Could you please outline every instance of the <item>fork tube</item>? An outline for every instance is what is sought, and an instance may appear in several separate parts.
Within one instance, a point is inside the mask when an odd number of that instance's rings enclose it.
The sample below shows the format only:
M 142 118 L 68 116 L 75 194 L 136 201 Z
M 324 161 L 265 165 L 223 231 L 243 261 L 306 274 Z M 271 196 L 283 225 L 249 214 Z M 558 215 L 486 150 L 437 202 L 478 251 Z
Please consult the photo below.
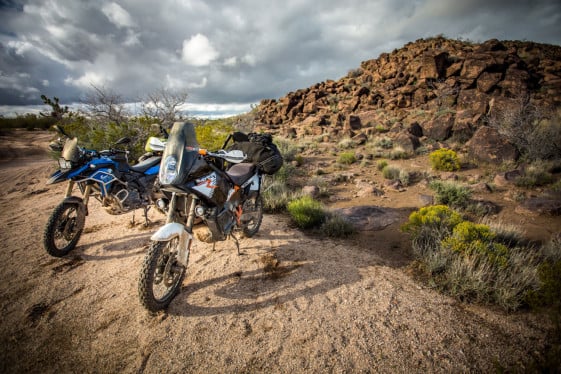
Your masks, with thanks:
M 74 182 L 73 180 L 69 180 L 66 190 L 65 197 L 69 197 L 72 195 L 73 185 L 74 187 Z
M 189 213 L 186 226 L 188 232 L 191 233 L 194 221 L 195 215 L 195 210 L 198 200 L 198 199 L 195 195 L 191 195 L 191 202 L 189 210 Z
M 166 223 L 170 223 L 174 222 L 175 212 L 177 200 L 176 194 L 177 193 L 173 192 L 172 195 L 168 208 L 167 218 L 166 219 Z
M 91 192 L 91 185 L 87 185 L 85 188 L 84 193 L 83 202 L 87 207 L 89 199 Z

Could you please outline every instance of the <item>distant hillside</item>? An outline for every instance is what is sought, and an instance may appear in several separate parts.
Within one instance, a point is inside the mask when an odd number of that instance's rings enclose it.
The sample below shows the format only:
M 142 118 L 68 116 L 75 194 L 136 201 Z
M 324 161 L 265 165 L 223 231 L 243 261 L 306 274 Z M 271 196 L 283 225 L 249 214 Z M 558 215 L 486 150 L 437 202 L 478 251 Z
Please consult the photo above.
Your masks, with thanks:
M 561 107 L 561 47 L 530 42 L 490 40 L 480 44 L 437 37 L 412 42 L 390 53 L 383 53 L 376 59 L 366 61 L 338 81 L 329 80 L 288 94 L 277 100 L 263 100 L 257 108 L 257 120 L 262 129 L 296 137 L 314 135 L 335 138 L 370 135 L 378 131 L 389 131 L 407 148 L 416 148 L 423 139 L 438 141 L 454 140 L 466 142 L 474 137 L 485 139 L 493 138 L 493 142 L 502 142 L 485 124 L 489 118 L 528 105 L 543 108 Z M 514 157 L 514 151 L 505 145 L 506 149 L 501 149 L 502 155 L 491 155 L 491 159 L 498 160 Z

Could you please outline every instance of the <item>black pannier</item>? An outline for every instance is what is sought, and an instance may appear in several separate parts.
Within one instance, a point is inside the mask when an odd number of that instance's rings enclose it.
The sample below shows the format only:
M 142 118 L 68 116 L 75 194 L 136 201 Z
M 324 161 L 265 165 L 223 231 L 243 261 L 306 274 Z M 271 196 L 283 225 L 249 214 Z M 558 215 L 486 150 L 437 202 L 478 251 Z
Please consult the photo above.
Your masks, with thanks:
M 232 135 L 234 142 L 234 144 L 227 149 L 230 150 L 241 150 L 248 156 L 246 161 L 257 165 L 263 173 L 271 175 L 277 172 L 283 166 L 283 159 L 276 145 L 272 142 L 272 138 L 271 134 L 263 133 L 252 133 L 246 134 L 241 132 L 237 132 Z

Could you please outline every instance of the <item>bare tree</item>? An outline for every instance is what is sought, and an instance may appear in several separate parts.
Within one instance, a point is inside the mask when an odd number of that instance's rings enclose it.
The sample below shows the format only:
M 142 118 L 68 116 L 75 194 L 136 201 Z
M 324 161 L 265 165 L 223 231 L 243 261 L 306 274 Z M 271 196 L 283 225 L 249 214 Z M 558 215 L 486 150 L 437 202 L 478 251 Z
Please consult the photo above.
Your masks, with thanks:
M 87 96 L 85 103 L 88 113 L 92 118 L 105 124 L 111 122 L 115 123 L 119 125 L 126 121 L 126 118 L 128 114 L 125 108 L 122 96 L 104 87 L 98 87 L 92 84 L 93 91 Z
M 165 88 L 161 88 L 147 95 L 147 97 L 143 100 L 142 107 L 143 114 L 149 117 L 155 118 L 162 124 L 171 124 L 176 120 L 181 118 L 180 111 L 180 107 L 186 103 L 188 95 L 186 91 L 173 91 Z
M 546 159 L 557 159 L 561 153 L 561 111 L 552 110 L 551 108 L 541 107 L 532 102 L 528 95 L 514 99 L 511 99 L 509 104 L 499 109 L 493 110 L 491 114 L 487 117 L 487 121 L 490 126 L 494 128 L 511 143 L 516 146 L 521 153 L 531 160 Z

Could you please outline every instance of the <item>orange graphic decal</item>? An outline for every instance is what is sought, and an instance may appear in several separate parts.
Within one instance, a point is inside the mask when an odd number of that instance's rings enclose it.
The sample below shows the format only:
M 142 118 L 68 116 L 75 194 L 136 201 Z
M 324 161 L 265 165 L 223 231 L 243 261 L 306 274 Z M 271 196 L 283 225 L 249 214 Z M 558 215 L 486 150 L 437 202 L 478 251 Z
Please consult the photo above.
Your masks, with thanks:
M 214 182 L 210 179 L 205 179 L 207 180 L 202 181 L 196 185 L 199 186 L 203 186 L 206 182 L 206 187 L 209 188 L 213 189 L 217 188 L 217 186 L 212 184 Z

